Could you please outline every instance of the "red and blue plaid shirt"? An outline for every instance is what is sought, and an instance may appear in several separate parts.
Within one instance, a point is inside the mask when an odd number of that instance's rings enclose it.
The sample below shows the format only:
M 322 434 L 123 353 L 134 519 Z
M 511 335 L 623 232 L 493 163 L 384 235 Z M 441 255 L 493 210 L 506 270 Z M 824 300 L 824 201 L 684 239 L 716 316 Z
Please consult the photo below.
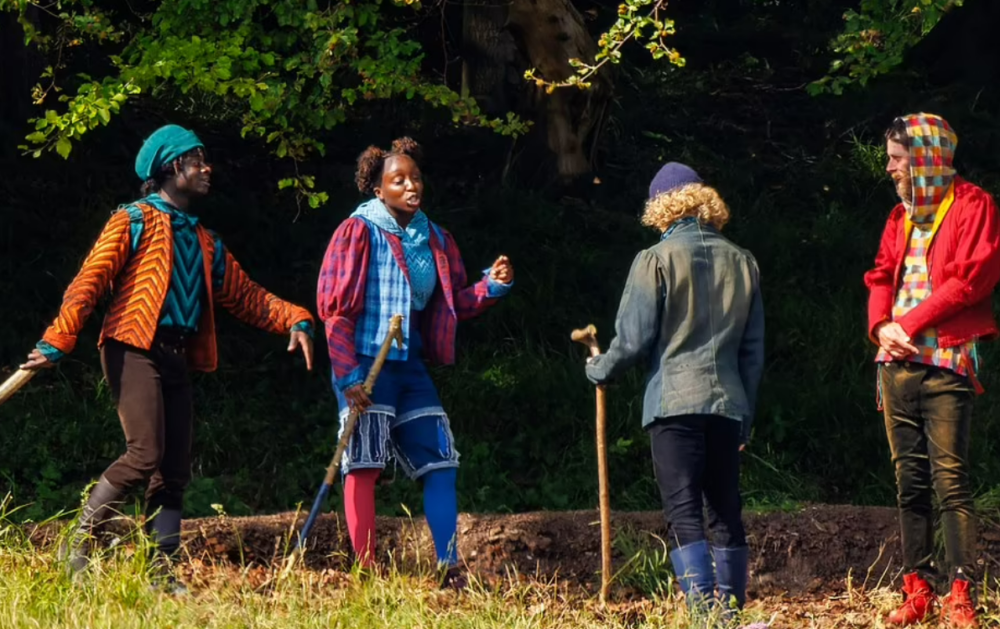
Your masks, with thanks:
M 361 371 L 357 358 L 358 354 L 374 356 L 387 332 L 389 318 L 395 314 L 410 315 L 408 272 L 402 245 L 398 237 L 380 229 L 356 214 L 343 222 L 334 233 L 325 255 L 317 288 L 318 315 L 324 321 L 335 386 L 341 390 L 362 382 L 365 376 Z M 426 358 L 435 364 L 454 364 L 457 322 L 480 315 L 511 288 L 485 277 L 471 286 L 466 286 L 467 276 L 458 248 L 451 234 L 432 223 L 430 241 L 438 276 L 438 284 L 421 317 L 421 330 Z M 393 347 L 388 360 L 406 360 L 409 339 L 405 337 L 403 350 Z M 406 284 L 390 280 L 396 270 L 401 272 Z M 385 245 L 390 249 L 391 257 L 385 255 Z

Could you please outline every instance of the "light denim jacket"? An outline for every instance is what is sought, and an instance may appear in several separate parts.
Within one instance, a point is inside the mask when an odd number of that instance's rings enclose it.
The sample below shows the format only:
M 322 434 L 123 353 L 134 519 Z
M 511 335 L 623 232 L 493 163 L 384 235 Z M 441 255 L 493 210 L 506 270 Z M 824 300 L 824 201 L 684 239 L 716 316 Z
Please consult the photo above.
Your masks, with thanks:
M 639 253 L 633 262 L 615 321 L 616 336 L 605 353 L 595 357 L 586 367 L 587 378 L 599 385 L 614 379 L 635 363 L 644 359 L 647 371 L 643 410 L 643 427 L 647 426 L 657 418 L 688 414 L 713 414 L 741 421 L 744 442 L 749 438 L 763 366 L 764 350 L 764 318 L 757 263 L 750 253 L 734 245 L 711 226 L 692 220 L 679 222 L 658 244 Z

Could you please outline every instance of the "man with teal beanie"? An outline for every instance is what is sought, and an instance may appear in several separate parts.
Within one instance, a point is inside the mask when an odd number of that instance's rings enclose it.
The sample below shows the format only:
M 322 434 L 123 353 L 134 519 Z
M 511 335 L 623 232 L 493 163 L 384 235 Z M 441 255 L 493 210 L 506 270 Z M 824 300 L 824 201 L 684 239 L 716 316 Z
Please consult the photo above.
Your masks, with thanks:
M 136 173 L 143 182 L 150 180 L 164 165 L 170 163 L 191 151 L 205 147 L 195 133 L 178 125 L 171 124 L 159 128 L 145 140 L 136 158 L 135 167 Z
M 21 368 L 34 369 L 50 367 L 74 349 L 80 331 L 100 298 L 111 293 L 99 343 L 103 371 L 116 404 L 126 440 L 126 452 L 106 469 L 91 490 L 76 529 L 61 551 L 74 574 L 88 567 L 92 534 L 117 512 L 128 490 L 146 483 L 146 528 L 166 565 L 179 549 L 184 490 L 191 479 L 191 446 L 193 431 L 193 390 L 189 370 L 214 371 L 218 362 L 215 335 L 214 305 L 221 305 L 242 321 L 271 332 L 290 335 L 289 352 L 302 348 L 309 370 L 312 363 L 312 317 L 306 309 L 282 300 L 251 281 L 217 235 L 205 228 L 189 210 L 192 201 L 209 193 L 212 167 L 207 163 L 203 144 L 194 132 L 171 124 L 153 132 L 140 147 L 134 170 L 142 182 L 142 198 L 115 211 L 66 292 L 59 313 Z M 168 576 L 169 587 L 176 592 L 182 589 Z

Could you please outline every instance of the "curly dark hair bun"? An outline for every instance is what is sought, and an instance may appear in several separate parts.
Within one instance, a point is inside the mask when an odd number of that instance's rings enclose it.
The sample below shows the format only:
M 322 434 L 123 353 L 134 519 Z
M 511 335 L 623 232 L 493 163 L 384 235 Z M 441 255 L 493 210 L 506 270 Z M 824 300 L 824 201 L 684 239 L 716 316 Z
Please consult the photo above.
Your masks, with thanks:
M 420 146 L 416 141 L 409 137 L 402 137 L 393 141 L 391 154 L 397 154 L 406 155 L 415 160 L 419 160 L 422 155 L 422 150 Z
M 402 137 L 393 141 L 391 150 L 387 151 L 372 145 L 365 149 L 359 156 L 357 162 L 357 169 L 355 178 L 359 191 L 366 194 L 373 192 L 374 188 L 380 184 L 385 162 L 389 157 L 400 155 L 406 155 L 418 163 L 421 156 L 421 147 L 416 141 L 409 137 Z

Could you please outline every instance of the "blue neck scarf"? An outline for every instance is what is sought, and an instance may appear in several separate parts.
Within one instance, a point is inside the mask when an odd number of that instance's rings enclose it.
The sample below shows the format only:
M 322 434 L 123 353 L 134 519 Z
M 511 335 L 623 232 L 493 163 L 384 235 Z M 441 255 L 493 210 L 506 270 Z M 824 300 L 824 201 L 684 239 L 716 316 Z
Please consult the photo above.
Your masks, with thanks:
M 665 231 L 663 233 L 661 237 L 661 241 L 664 240 L 672 234 L 676 229 L 682 225 L 689 224 L 697 222 L 698 218 L 689 216 L 677 220 Z
M 437 282 L 437 271 L 430 245 L 430 222 L 426 214 L 418 210 L 405 229 L 400 226 L 385 206 L 383 202 L 376 198 L 368 201 L 361 205 L 356 212 L 384 231 L 398 237 L 401 241 L 409 275 L 411 294 L 411 307 L 419 312 L 424 309 L 431 298 Z

